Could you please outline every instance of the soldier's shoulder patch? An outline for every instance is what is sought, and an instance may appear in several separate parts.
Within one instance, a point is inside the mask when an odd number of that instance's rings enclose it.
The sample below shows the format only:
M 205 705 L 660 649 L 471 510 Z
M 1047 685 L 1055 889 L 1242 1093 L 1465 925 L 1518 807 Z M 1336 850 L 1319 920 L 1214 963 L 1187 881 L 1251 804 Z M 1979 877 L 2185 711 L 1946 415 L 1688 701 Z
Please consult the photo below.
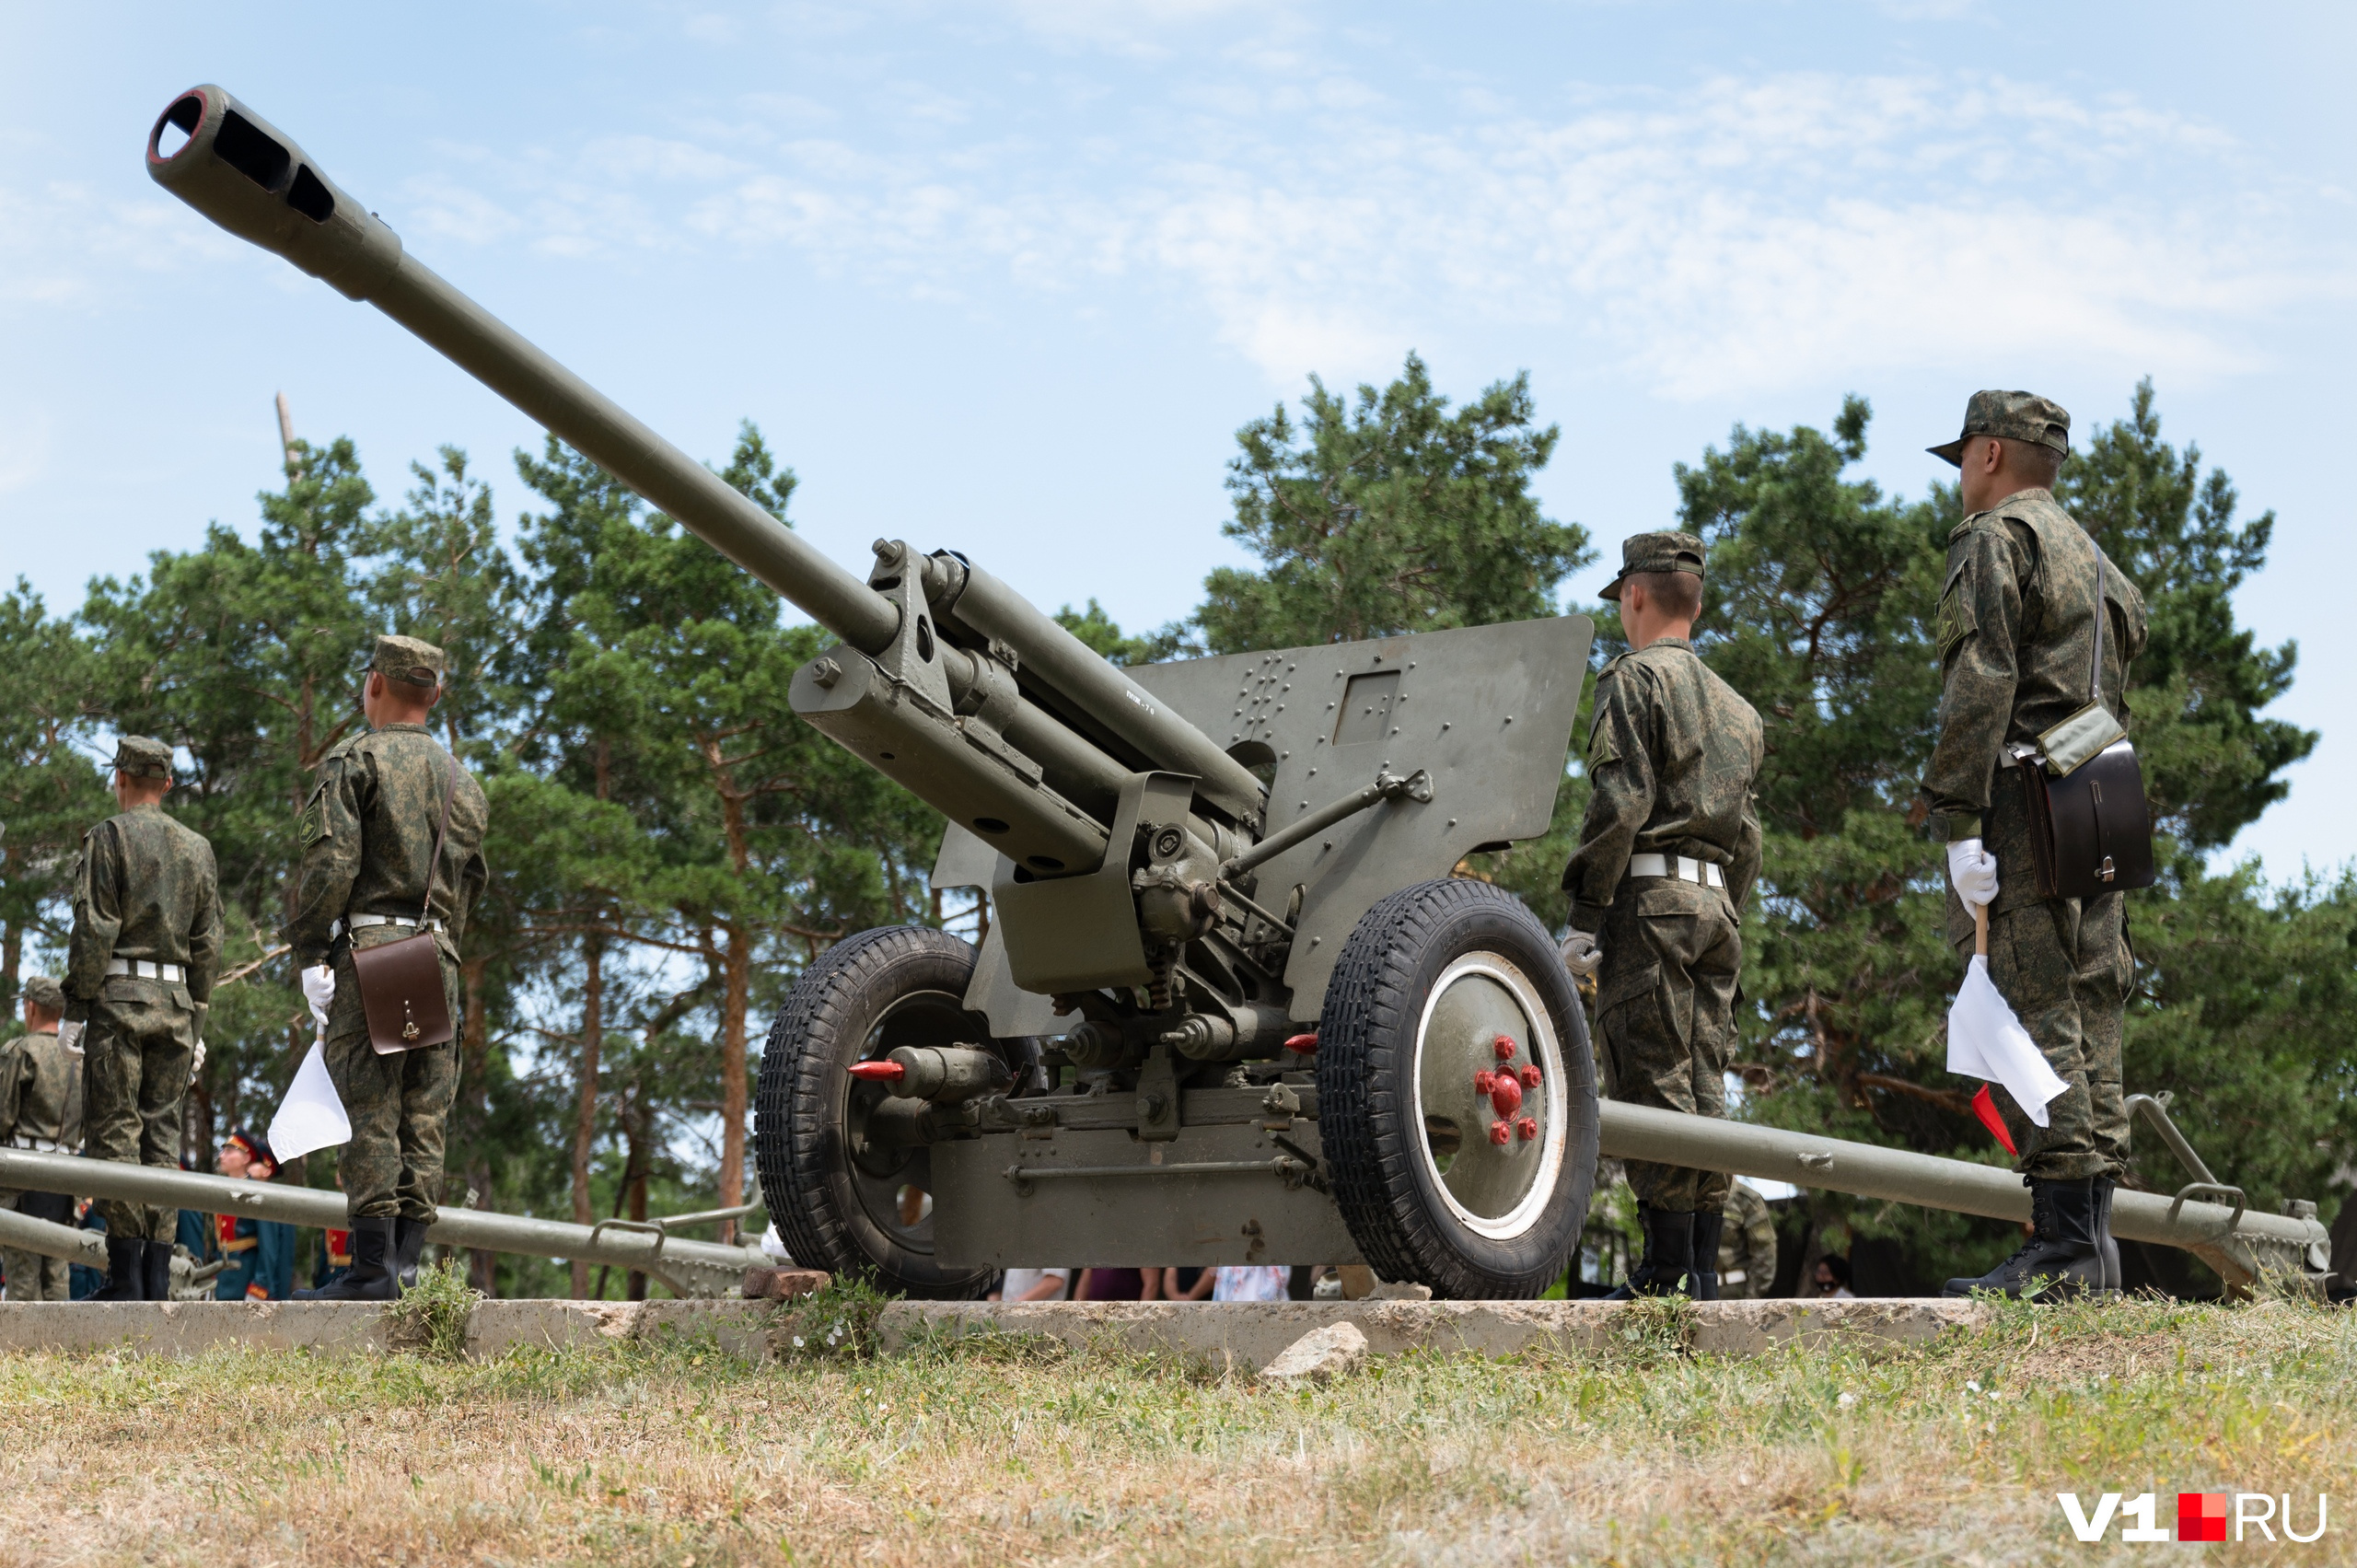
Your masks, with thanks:
M 307 850 L 313 844 L 331 837 L 331 830 L 327 814 L 325 798 L 330 783 L 324 776 L 314 788 L 296 819 L 296 838 L 298 850 Z
M 1608 727 L 1599 722 L 1592 726 L 1587 747 L 1586 768 L 1591 773 L 1620 760 L 1620 755 Z
M 1952 650 L 1977 630 L 1977 615 L 1973 606 L 1972 559 L 1968 555 L 1959 560 L 1950 573 L 1938 604 L 1933 629 L 1935 656 L 1944 663 Z

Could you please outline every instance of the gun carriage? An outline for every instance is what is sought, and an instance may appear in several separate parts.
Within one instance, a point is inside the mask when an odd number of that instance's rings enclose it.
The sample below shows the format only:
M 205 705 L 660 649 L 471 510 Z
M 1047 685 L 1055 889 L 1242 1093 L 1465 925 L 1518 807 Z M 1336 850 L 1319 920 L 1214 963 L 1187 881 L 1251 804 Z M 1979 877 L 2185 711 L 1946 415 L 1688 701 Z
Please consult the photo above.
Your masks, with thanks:
M 1004 1266 L 1353 1261 L 1449 1296 L 1534 1296 L 1562 1272 L 1587 1211 L 1602 1124 L 1585 1019 L 1545 928 L 1513 897 L 1454 872 L 1467 855 L 1544 832 L 1560 783 L 1594 630 L 1579 616 L 1119 669 L 959 552 L 879 539 L 865 580 L 850 574 L 410 256 L 390 227 L 333 183 L 293 140 L 215 86 L 176 97 L 148 135 L 151 177 L 215 222 L 381 310 L 840 637 L 792 680 L 793 711 L 947 818 L 933 885 L 982 889 L 991 916 L 980 947 L 929 927 L 878 928 L 837 943 L 795 981 L 768 1036 L 756 1092 L 755 1157 L 774 1220 L 796 1260 L 922 1296 L 973 1295 Z M 1766 1133 L 1605 1108 L 1636 1152 L 1727 1142 L 1733 1168 L 1836 1187 L 1830 1141 Z M 1932 1202 L 1953 1179 L 1876 1168 L 1865 1189 Z M 2027 1202 L 1972 1178 L 1949 1206 L 2007 1214 Z

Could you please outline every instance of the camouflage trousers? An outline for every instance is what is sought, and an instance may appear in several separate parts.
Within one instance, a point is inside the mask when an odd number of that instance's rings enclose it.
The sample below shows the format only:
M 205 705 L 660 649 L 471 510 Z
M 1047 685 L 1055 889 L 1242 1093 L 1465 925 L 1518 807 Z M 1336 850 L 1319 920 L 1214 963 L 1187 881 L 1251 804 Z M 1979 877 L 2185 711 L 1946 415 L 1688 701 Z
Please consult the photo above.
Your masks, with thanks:
M 11 1302 L 64 1301 L 70 1299 L 70 1265 L 68 1260 L 14 1248 L 0 1249 L 0 1273 L 5 1273 L 6 1299 Z M 0 1193 L 0 1208 L 10 1208 L 32 1217 L 69 1225 L 73 1225 L 74 1200 L 45 1193 Z
M 339 949 L 334 962 L 336 987 L 323 1052 L 325 1064 L 352 1124 L 352 1137 L 339 1153 L 337 1167 L 350 1216 L 433 1218 L 442 1188 L 447 1122 L 458 1088 L 460 1047 L 465 1021 L 459 1012 L 458 968 L 445 956 L 442 966 L 447 998 L 460 1034 L 439 1045 L 379 1056 L 370 1042 L 356 975 L 348 952 Z
M 157 981 L 118 978 L 107 981 L 104 996 L 90 1005 L 85 1044 L 85 1154 L 87 1157 L 179 1170 L 182 1133 L 182 1109 L 192 1077 L 199 1016 L 181 988 Z M 116 1200 L 99 1201 L 109 1237 L 172 1242 L 177 1232 L 180 1210 Z
M 1742 947 L 1736 921 L 1724 893 L 1672 879 L 1624 882 L 1606 922 L 1596 1008 L 1596 1032 L 1607 1095 L 1613 1100 L 1723 1119 L 1726 1113 L 1724 1076 L 1732 1047 Z M 1673 1212 L 1716 1211 L 1724 1207 L 1730 1186 L 1726 1174 L 1632 1160 L 1624 1164 L 1632 1191 L 1648 1207 Z
M 2049 1126 L 2036 1127 L 2001 1084 L 1990 1089 L 2020 1154 L 2017 1168 L 2023 1175 L 2047 1180 L 2123 1174 L 2131 1142 L 2122 1084 L 2122 1032 L 2125 1005 L 2133 982 L 2133 962 L 2125 925 L 2124 894 L 2108 893 L 2092 900 L 2011 900 L 2001 897 L 1990 921 L 1989 966 L 1991 980 L 2067 1088 L 2047 1107 Z M 1973 924 L 1951 889 L 1949 930 L 1960 956 L 1968 963 L 1974 949 Z M 2030 875 L 2026 855 L 2019 875 Z

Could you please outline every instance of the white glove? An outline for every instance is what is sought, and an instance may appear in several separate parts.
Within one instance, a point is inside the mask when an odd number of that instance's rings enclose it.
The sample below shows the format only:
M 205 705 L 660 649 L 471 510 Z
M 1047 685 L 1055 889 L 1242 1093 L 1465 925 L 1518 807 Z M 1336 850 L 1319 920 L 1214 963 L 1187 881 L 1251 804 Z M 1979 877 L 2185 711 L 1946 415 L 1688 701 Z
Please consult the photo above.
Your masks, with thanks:
M 1952 842 L 1947 846 L 1947 859 L 1950 879 L 1959 897 L 1968 909 L 1985 906 L 1992 902 L 1999 891 L 1996 858 L 1985 851 L 1981 839 L 1976 838 Z
M 1577 978 L 1586 978 L 1595 974 L 1600 967 L 1603 953 L 1595 935 L 1575 930 L 1568 934 L 1559 949 L 1561 958 L 1568 971 Z
M 83 1050 L 82 1041 L 87 1029 L 87 1022 L 77 1020 L 62 1023 L 59 1028 L 58 1037 L 62 1048 L 67 1051 L 79 1054 Z
M 204 1042 L 200 1039 L 195 1044 L 192 1062 L 191 1084 L 192 1086 L 200 1080 L 206 1054 Z
M 323 1034 L 328 1023 L 328 1009 L 334 996 L 336 986 L 333 969 L 326 964 L 300 970 L 301 988 L 319 1032 Z

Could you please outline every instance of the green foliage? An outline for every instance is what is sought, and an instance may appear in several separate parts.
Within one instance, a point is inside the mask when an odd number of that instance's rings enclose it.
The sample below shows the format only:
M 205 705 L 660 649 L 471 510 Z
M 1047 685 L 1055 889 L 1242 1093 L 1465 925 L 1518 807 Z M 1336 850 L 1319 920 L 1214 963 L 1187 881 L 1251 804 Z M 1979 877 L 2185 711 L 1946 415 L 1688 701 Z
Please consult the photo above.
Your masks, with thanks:
M 89 751 L 100 697 L 96 654 L 66 619 L 49 616 L 42 601 L 21 578 L 0 600 L 0 645 L 8 651 L 0 664 L 0 1008 L 7 1018 L 17 1016 L 20 962 L 29 943 L 61 948 L 66 934 L 59 919 L 81 832 L 112 808 Z
M 2319 736 L 2258 712 L 2291 688 L 2296 645 L 2259 649 L 2253 633 L 2235 625 L 2230 594 L 2264 562 L 2275 521 L 2272 511 L 2236 526 L 2237 491 L 2223 470 L 2201 471 L 2198 447 L 2177 451 L 2163 441 L 2150 378 L 2137 386 L 2129 416 L 2096 431 L 2057 483 L 2056 495 L 2145 591 L 2150 613 L 2150 643 L 2134 669 L 2133 726 L 2151 796 L 2165 827 L 2191 849 L 2220 848 L 2289 791 L 2282 770 L 2311 754 Z
M 468 1283 L 464 1268 L 454 1260 L 421 1265 L 415 1283 L 402 1290 L 398 1299 L 383 1311 L 389 1339 L 394 1349 L 412 1352 L 432 1360 L 453 1362 L 465 1360 L 470 1322 L 473 1310 L 485 1296 Z
M 1054 620 L 1096 653 L 1116 666 L 1132 666 L 1156 662 L 1187 651 L 1184 626 L 1173 626 L 1142 636 L 1126 636 L 1094 598 L 1089 598 L 1086 613 L 1075 613 L 1068 604 L 1055 612 Z
M 1231 653 L 1530 618 L 1554 613 L 1554 591 L 1566 574 L 1593 559 L 1585 528 L 1544 518 L 1529 484 L 1555 450 L 1560 432 L 1537 428 L 1527 373 L 1495 384 L 1453 414 L 1419 356 L 1411 354 L 1399 378 L 1382 390 L 1362 384 L 1354 407 L 1314 377 L 1297 421 L 1282 406 L 1241 429 L 1227 482 L 1236 512 L 1223 530 L 1260 558 L 1260 571 L 1221 567 L 1205 579 L 1206 598 L 1193 620 L 1209 652 Z

